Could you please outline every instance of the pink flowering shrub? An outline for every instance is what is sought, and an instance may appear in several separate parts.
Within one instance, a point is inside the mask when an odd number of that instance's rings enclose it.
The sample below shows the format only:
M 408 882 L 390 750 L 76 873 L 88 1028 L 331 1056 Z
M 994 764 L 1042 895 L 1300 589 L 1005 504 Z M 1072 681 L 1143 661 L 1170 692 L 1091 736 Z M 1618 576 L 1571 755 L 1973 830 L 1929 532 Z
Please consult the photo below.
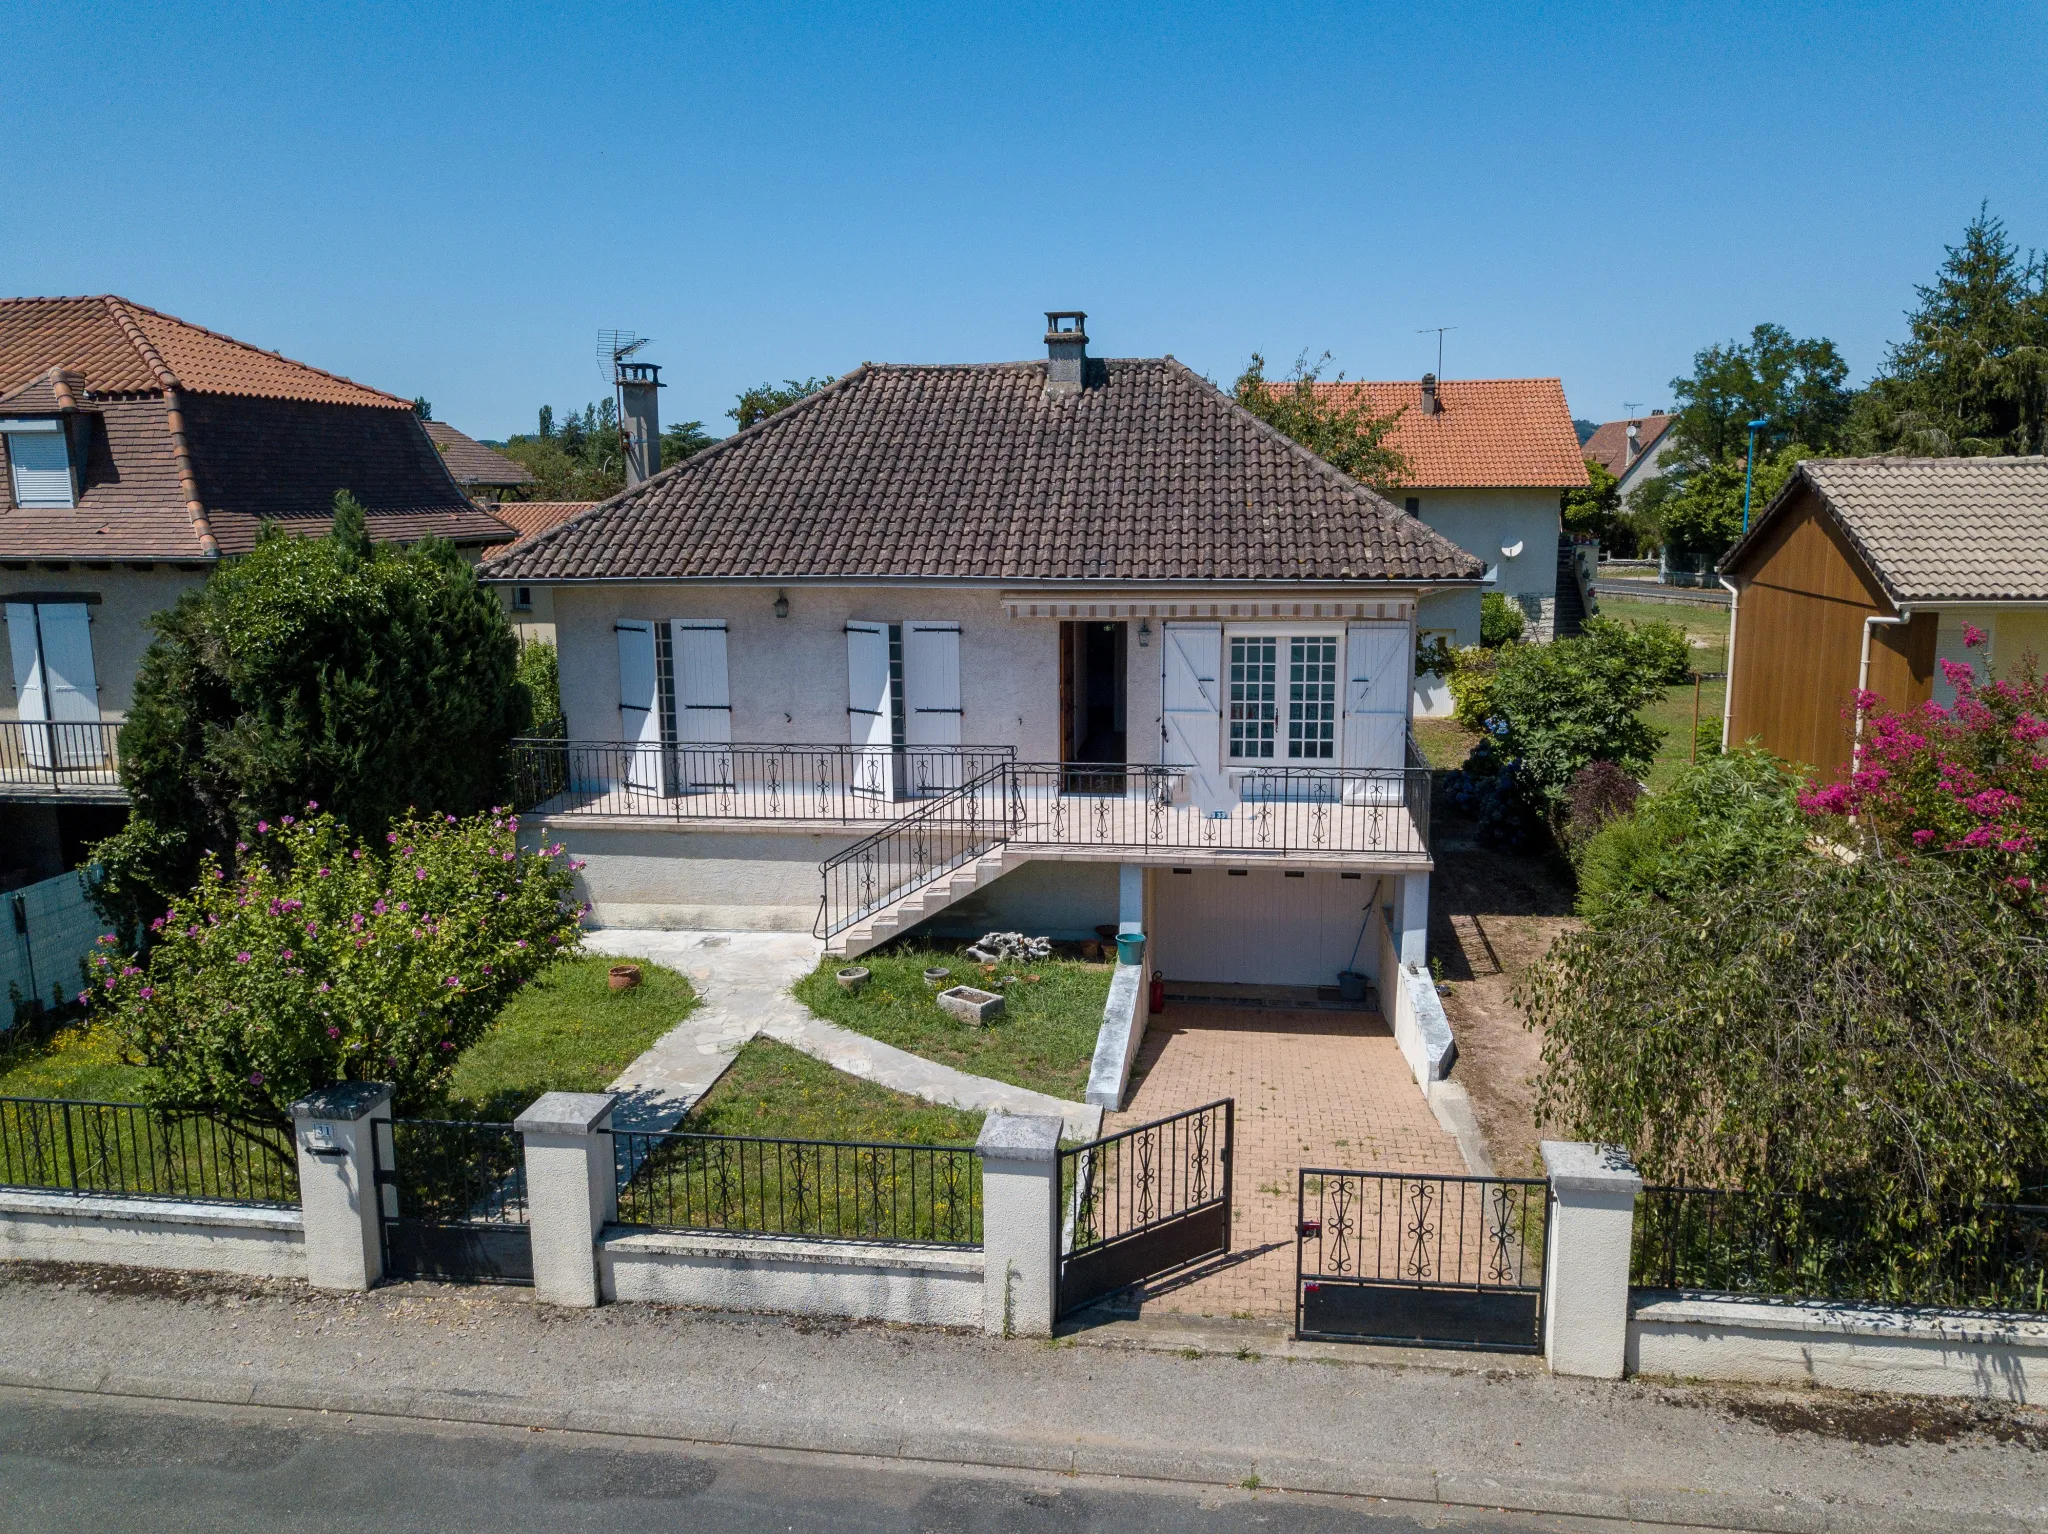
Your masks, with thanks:
M 208 857 L 197 885 L 155 922 L 147 956 L 121 957 L 108 937 L 91 962 L 92 983 L 79 1000 L 111 1017 L 126 1045 L 160 1073 L 156 1097 L 169 1106 L 200 1108 L 277 1121 L 295 1098 L 336 1080 L 391 1081 L 403 1105 L 428 1101 L 513 994 L 580 942 L 570 867 L 559 846 L 521 855 L 514 815 L 407 817 L 384 842 L 358 846 L 337 820 L 308 806 L 308 817 L 264 824 L 231 879 Z
M 1957 696 L 1952 709 L 1930 702 L 1907 714 L 1889 710 L 1872 694 L 1856 700 L 1865 710 L 1862 746 L 1850 779 L 1801 797 L 1801 807 L 1814 816 L 1855 816 L 1887 854 L 1936 856 L 1993 881 L 2006 896 L 2038 912 L 2048 903 L 2048 857 L 2042 842 L 2048 834 L 2048 691 L 2031 658 L 2013 674 L 1979 684 L 1969 667 L 1944 660 L 1941 665 Z M 1965 638 L 1973 647 L 1983 642 L 1983 632 L 1966 627 Z

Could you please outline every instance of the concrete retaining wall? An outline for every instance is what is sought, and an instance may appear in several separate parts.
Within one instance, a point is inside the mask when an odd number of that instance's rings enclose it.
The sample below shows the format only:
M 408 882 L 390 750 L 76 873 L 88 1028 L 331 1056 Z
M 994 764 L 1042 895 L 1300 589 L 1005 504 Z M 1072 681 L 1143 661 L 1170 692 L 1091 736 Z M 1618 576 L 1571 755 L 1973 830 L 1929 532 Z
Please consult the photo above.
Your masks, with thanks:
M 1448 1073 L 1456 1057 L 1455 1041 L 1430 974 L 1401 965 L 1396 936 L 1385 920 L 1383 909 L 1374 924 L 1378 933 L 1378 985 L 1382 1010 L 1403 1056 L 1425 1094 Z
M 1638 1289 L 1632 1296 L 1626 1356 L 1630 1373 L 1776 1384 L 1808 1384 L 1850 1390 L 1973 1397 L 2032 1404 L 2048 1399 L 2048 1319 L 2007 1314 L 1884 1308 L 1840 1303 L 1697 1297 Z
M 810 931 L 817 917 L 822 890 L 819 864 L 877 829 L 869 825 L 838 831 L 686 828 L 657 821 L 602 821 L 582 815 L 534 819 L 521 825 L 522 846 L 559 843 L 586 865 L 576 876 L 576 894 L 592 903 L 596 925 L 671 930 Z
M 1084 1097 L 1085 1102 L 1112 1112 L 1121 1108 L 1132 1070 L 1143 1041 L 1149 1014 L 1145 966 L 1119 964 L 1113 974 Z
M 598 1242 L 600 1282 L 604 1299 L 651 1301 L 732 1310 L 831 1316 L 980 1329 L 984 1320 L 983 1253 L 976 1250 L 782 1238 L 656 1232 L 610 1226 Z
M 156 1198 L 109 1197 L 9 1189 L 0 1191 L 0 1260 L 100 1263 L 161 1269 L 218 1271 L 254 1276 L 304 1278 L 308 1275 L 300 1209 L 242 1206 Z

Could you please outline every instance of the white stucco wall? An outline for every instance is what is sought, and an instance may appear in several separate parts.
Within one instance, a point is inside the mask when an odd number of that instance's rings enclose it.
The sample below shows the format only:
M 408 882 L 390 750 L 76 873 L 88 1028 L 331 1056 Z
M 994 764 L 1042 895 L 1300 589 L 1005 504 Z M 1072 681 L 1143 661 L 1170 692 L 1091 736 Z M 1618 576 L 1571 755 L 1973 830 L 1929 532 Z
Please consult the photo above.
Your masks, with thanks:
M 594 825 L 574 817 L 528 820 L 521 828 L 522 847 L 560 843 L 586 865 L 576 874 L 576 896 L 593 904 L 592 921 L 599 926 L 677 930 L 810 931 L 817 916 L 822 890 L 820 863 L 880 827 L 880 821 L 828 832 L 792 828 L 727 831 L 653 820 Z
M 102 718 L 122 719 L 132 706 L 134 681 L 143 654 L 153 636 L 145 624 L 151 614 L 171 607 L 183 592 L 205 584 L 206 571 L 180 571 L 164 563 L 147 572 L 120 566 L 98 569 L 74 561 L 68 570 L 58 571 L 39 567 L 27 570 L 0 569 L 0 595 L 11 601 L 40 600 L 43 593 L 81 593 L 98 595 L 101 601 L 89 606 L 94 666 Z M 0 718 L 18 717 L 12 656 L 5 623 L 0 621 Z
M 80 1262 L 304 1279 L 307 1275 L 302 1214 L 298 1208 L 263 1208 L 149 1198 L 108 1197 L 0 1189 L 0 1260 Z
M 1554 489 L 1457 489 L 1416 491 L 1419 518 L 1496 571 L 1495 589 L 1521 603 L 1533 626 L 1549 616 L 1556 592 L 1557 548 L 1560 531 L 1560 491 Z M 1467 592 L 1424 598 L 1418 628 L 1447 627 L 1451 624 L 1432 621 L 1431 612 L 1458 612 L 1461 645 L 1478 643 L 1479 604 Z M 1501 551 L 1520 542 L 1520 554 L 1509 557 Z
M 605 1300 L 640 1300 L 739 1311 L 831 1316 L 911 1324 L 980 1328 L 984 1316 L 982 1251 L 756 1236 L 693 1234 L 612 1227 L 598 1241 L 598 1265 Z

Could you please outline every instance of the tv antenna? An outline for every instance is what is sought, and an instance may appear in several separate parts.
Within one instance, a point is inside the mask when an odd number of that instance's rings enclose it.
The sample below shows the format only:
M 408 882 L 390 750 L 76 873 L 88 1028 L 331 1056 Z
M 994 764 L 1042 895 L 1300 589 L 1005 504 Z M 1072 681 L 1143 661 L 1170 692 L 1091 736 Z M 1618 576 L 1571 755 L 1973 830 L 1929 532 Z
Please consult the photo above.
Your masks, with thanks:
M 1641 409 L 1644 402 L 1636 402 L 1622 401 L 1626 415 L 1632 417 L 1636 416 Z
M 599 329 L 596 356 L 606 383 L 615 383 L 617 364 L 649 345 L 653 338 L 639 336 L 629 330 Z
M 1422 334 L 1435 333 L 1438 338 L 1438 358 L 1436 372 L 1436 377 L 1441 381 L 1443 374 L 1442 364 L 1443 352 L 1443 337 L 1448 330 L 1460 328 L 1456 326 L 1439 326 L 1437 327 L 1422 327 L 1415 333 Z

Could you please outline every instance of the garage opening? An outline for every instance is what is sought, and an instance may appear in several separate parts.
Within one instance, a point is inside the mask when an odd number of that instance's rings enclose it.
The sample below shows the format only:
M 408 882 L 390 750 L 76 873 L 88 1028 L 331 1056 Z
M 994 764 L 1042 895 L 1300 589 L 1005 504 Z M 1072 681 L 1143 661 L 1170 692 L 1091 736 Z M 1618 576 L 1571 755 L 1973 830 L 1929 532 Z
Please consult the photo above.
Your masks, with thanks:
M 1254 868 L 1235 870 L 1208 868 L 1159 870 L 1154 885 L 1155 964 L 1169 981 L 1258 986 L 1333 987 L 1340 971 L 1353 968 L 1377 979 L 1377 932 L 1367 925 L 1378 882 L 1371 876 L 1322 870 L 1288 871 Z

